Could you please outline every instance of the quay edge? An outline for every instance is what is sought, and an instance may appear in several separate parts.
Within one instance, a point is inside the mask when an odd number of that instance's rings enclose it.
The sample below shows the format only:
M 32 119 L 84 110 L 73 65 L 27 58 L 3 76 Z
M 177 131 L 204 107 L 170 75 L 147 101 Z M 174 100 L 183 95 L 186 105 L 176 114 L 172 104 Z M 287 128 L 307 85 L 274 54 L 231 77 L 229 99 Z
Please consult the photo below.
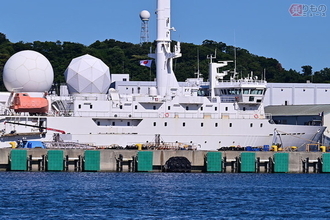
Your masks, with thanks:
M 191 170 L 188 172 L 207 172 L 208 163 L 207 158 L 208 154 L 215 152 L 221 156 L 222 169 L 218 172 L 243 172 L 239 168 L 241 162 L 235 163 L 241 160 L 242 155 L 250 155 L 254 156 L 255 166 L 250 172 L 258 172 L 262 173 L 269 172 L 273 172 L 270 168 L 271 166 L 269 161 L 274 159 L 275 154 L 288 154 L 287 167 L 287 173 L 297 173 L 322 172 L 321 161 L 323 157 L 330 155 L 330 153 L 322 152 L 285 152 L 261 151 L 257 152 L 237 151 L 201 151 L 179 150 L 161 150 L 149 151 L 127 150 L 115 150 L 104 149 L 100 150 L 92 150 L 98 153 L 99 157 L 96 162 L 98 166 L 94 171 L 103 172 L 133 172 L 138 171 L 137 164 L 141 162 L 138 157 L 139 153 L 150 152 L 152 161 L 150 170 L 147 172 L 163 172 L 167 162 L 171 158 L 176 157 L 183 158 L 187 158 L 191 164 Z M 8 148 L 4 149 L 0 149 L 0 171 L 11 171 L 11 155 L 12 151 L 17 151 L 26 152 L 26 159 L 27 167 L 26 171 L 46 171 L 45 166 L 47 162 L 45 158 L 50 151 L 62 151 L 64 167 L 62 171 L 86 171 L 83 166 L 84 162 L 84 156 L 86 152 L 91 150 L 77 149 L 15 149 Z M 227 165 L 223 162 L 227 161 Z

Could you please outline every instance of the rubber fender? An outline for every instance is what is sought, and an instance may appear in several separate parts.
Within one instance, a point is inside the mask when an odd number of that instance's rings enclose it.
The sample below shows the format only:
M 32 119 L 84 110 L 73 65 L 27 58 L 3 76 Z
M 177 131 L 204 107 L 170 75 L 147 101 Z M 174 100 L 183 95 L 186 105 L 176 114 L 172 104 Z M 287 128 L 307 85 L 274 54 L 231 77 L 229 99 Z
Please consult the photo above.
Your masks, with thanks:
M 166 162 L 164 168 L 165 172 L 191 172 L 191 162 L 185 157 L 170 157 Z

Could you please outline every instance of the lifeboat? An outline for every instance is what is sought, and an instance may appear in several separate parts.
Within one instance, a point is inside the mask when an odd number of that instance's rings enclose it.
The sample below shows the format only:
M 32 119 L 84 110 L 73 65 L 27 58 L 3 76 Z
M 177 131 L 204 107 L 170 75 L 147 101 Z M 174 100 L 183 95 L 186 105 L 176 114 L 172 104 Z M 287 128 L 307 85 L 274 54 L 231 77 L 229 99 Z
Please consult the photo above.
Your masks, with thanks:
M 16 112 L 20 112 L 37 113 L 47 113 L 48 111 L 48 101 L 46 98 L 38 97 L 31 97 L 26 93 L 16 93 L 13 99 L 12 105 L 9 107 L 12 109 Z

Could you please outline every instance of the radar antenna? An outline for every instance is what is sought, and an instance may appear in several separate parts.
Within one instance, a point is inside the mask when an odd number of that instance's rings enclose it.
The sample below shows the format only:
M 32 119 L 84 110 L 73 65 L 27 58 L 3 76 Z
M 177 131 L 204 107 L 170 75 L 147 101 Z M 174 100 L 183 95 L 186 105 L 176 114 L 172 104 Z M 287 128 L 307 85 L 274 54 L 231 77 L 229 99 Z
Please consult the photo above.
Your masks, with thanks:
M 141 46 L 144 43 L 149 42 L 149 33 L 148 26 L 150 15 L 150 13 L 148 11 L 144 10 L 140 12 L 141 26 L 140 43 Z

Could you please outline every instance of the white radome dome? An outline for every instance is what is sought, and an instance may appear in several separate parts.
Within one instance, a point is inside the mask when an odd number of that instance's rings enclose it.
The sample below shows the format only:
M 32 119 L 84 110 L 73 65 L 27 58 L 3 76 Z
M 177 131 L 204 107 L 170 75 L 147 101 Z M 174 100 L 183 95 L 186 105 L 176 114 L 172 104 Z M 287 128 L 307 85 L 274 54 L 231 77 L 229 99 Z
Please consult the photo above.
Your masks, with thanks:
M 97 58 L 87 54 L 82 56 L 75 58 L 71 61 L 64 74 L 68 88 L 69 93 L 72 94 L 79 93 L 106 94 L 109 88 L 111 82 L 110 77 L 110 71 L 108 66 L 104 62 Z
M 150 16 L 150 13 L 146 10 L 144 10 L 140 12 L 140 18 L 142 21 L 146 21 L 149 20 Z
M 38 52 L 29 50 L 25 50 L 16 53 L 9 58 L 4 67 L 3 72 L 3 81 L 5 86 L 8 91 L 25 92 L 43 92 L 48 91 L 51 87 L 53 82 L 54 76 L 53 69 L 48 59 L 44 56 Z

